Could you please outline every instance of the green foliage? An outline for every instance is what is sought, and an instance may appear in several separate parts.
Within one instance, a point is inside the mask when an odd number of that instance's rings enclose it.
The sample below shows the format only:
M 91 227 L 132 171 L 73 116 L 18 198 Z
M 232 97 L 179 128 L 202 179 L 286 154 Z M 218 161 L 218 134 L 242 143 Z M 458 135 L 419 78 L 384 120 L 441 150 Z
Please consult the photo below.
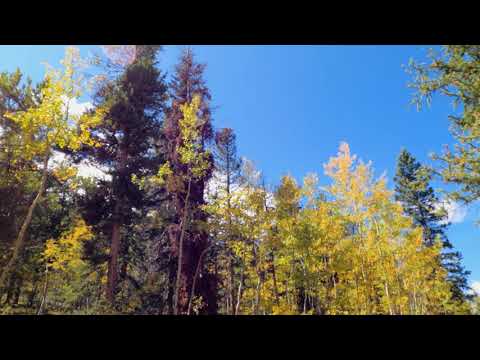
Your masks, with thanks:
M 438 93 L 450 99 L 459 110 L 455 115 L 449 116 L 451 124 L 451 133 L 458 142 L 452 149 L 447 146 L 442 154 L 433 156 L 438 161 L 441 167 L 440 171 L 444 181 L 458 185 L 459 189 L 450 195 L 454 199 L 469 202 L 479 199 L 480 193 L 479 181 L 480 173 L 480 152 L 478 151 L 480 138 L 480 46 L 476 45 L 448 45 L 442 47 L 441 53 L 430 52 L 429 58 L 430 62 L 426 64 L 419 64 L 411 61 L 409 71 L 414 75 L 414 80 L 411 86 L 417 90 L 414 101 L 419 107 L 425 102 L 430 105 L 434 94 Z
M 90 307 L 98 300 L 98 285 L 102 284 L 102 272 L 104 275 L 105 269 L 100 268 L 96 270 L 92 268 L 90 264 L 83 259 L 83 244 L 87 241 L 91 240 L 94 236 L 91 229 L 85 223 L 82 219 L 74 220 L 72 228 L 63 233 L 59 239 L 51 239 L 47 240 L 42 256 L 46 264 L 45 281 L 48 281 L 47 305 L 47 309 L 54 310 L 60 305 L 59 310 L 64 312 L 69 311 L 75 312 L 81 310 L 88 312 Z
M 215 149 L 210 148 L 213 133 L 209 104 L 210 94 L 202 78 L 204 66 L 194 63 L 191 51 L 185 51 L 168 88 L 156 61 L 159 46 L 106 46 L 113 73 L 104 74 L 93 99 L 94 109 L 80 115 L 69 112 L 69 103 L 88 94 L 89 83 L 83 70 L 86 65 L 76 49 L 68 48 L 61 70 L 48 67 L 44 81 L 35 87 L 18 72 L 0 74 L 0 266 L 5 279 L 0 302 L 1 314 L 206 314 L 219 312 L 223 314 L 284 315 L 391 314 L 455 314 L 478 313 L 478 297 L 468 296 L 466 273 L 461 264 L 461 254 L 452 250 L 444 231 L 446 215 L 430 183 L 435 173 L 415 160 L 406 150 L 401 153 L 397 168 L 395 193 L 387 188 L 385 177 L 375 178 L 370 163 L 359 162 L 346 143 L 341 144 L 338 152 L 324 167 L 329 186 L 320 187 L 318 174 L 308 174 L 301 183 L 287 174 L 271 191 L 251 161 L 238 159 L 233 129 L 222 129 L 215 134 Z M 444 180 L 462 185 L 453 198 L 472 201 L 479 195 L 476 143 L 480 135 L 478 111 L 478 46 L 448 46 L 441 55 L 434 55 L 429 66 L 412 65 L 421 102 L 438 91 L 462 104 L 462 115 L 451 119 L 459 146 L 439 157 L 446 164 L 442 171 Z M 105 170 L 105 179 L 79 177 L 75 163 L 83 161 Z M 50 160 L 59 149 L 68 156 L 65 162 L 52 164 Z M 22 241 L 14 241 L 21 227 L 24 231 Z M 15 261 L 8 260 L 11 252 L 17 255 Z
M 395 199 L 402 204 L 405 214 L 411 217 L 415 225 L 421 227 L 423 231 L 424 243 L 428 246 L 432 246 L 436 240 L 441 241 L 443 247 L 441 256 L 439 260 L 448 273 L 448 279 L 452 287 L 452 301 L 461 305 L 464 305 L 468 297 L 466 294 L 469 290 L 468 282 L 467 278 L 470 272 L 465 271 L 461 263 L 461 256 L 459 252 L 455 252 L 445 233 L 448 224 L 446 222 L 448 216 L 445 210 L 440 208 L 440 202 L 430 184 L 432 178 L 432 174 L 430 170 L 423 166 L 406 150 L 402 150 L 397 165 L 397 173 L 395 177 L 396 187 Z

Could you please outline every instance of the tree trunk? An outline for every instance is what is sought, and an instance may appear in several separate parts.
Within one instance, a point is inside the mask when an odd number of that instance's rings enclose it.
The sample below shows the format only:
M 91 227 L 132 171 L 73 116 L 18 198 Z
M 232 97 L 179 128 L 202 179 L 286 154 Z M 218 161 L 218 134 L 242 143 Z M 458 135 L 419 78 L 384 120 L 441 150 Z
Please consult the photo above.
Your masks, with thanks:
M 168 314 L 170 315 L 174 314 L 174 302 L 175 290 L 176 268 L 175 263 L 172 258 L 169 264 L 169 283 L 167 296 Z
M 188 187 L 185 202 L 183 218 L 181 222 L 181 229 L 179 242 L 178 246 L 179 250 L 177 269 L 175 288 L 174 307 L 174 315 L 178 315 L 179 311 L 179 299 L 182 273 L 183 257 L 183 246 L 185 233 L 185 229 L 187 225 L 188 215 L 188 206 L 190 194 L 191 186 L 191 177 L 188 183 Z
M 280 303 L 279 298 L 279 296 L 278 287 L 276 278 L 275 259 L 274 253 L 272 250 L 272 273 L 274 289 L 275 302 L 278 307 Z
M 242 270 L 241 271 L 239 285 L 237 295 L 237 301 L 236 303 L 234 315 L 238 315 L 241 301 L 243 293 L 244 271 L 245 273 L 245 265 L 243 262 L 242 266 Z M 244 252 L 242 262 L 244 258 L 245 260 L 245 250 Z
M 48 287 L 48 266 L 46 266 L 45 273 L 45 280 L 43 292 L 42 297 L 42 299 L 38 310 L 37 315 L 41 315 L 42 314 L 46 303 Z
M 227 244 L 228 249 L 229 267 L 229 300 L 231 308 L 230 311 L 231 315 L 235 315 L 236 309 L 235 311 L 234 304 L 235 293 L 234 286 L 234 265 L 233 263 L 234 255 L 230 248 L 232 240 L 232 238 L 229 233 L 228 238 L 228 246 Z M 231 231 L 232 227 L 231 205 L 230 192 L 231 183 L 230 174 L 230 157 L 227 157 L 227 182 L 226 186 L 227 194 L 227 205 L 228 217 L 229 231 Z
M 31 292 L 28 297 L 27 306 L 31 308 L 33 305 L 35 299 L 36 293 L 37 295 L 38 284 L 36 281 L 35 284 Z
M 21 284 L 17 284 L 16 288 L 15 288 L 13 296 L 12 305 L 18 305 L 20 297 L 21 291 L 21 285 L 23 284 L 19 283 Z
M 260 275 L 258 275 L 258 279 L 255 294 L 254 311 L 253 310 L 254 315 L 258 315 L 259 313 L 260 294 L 260 292 L 262 285 L 262 280 Z
M 22 277 L 18 276 L 18 274 L 15 274 L 17 275 L 13 277 L 14 279 L 11 289 L 9 291 L 9 296 L 8 296 L 10 300 L 9 304 L 13 306 L 14 305 L 18 305 L 19 300 L 23 281 Z
M 128 258 L 129 246 L 128 241 L 123 241 L 123 245 L 121 250 L 122 264 L 120 268 L 119 277 L 120 281 L 123 281 L 127 279 L 128 273 Z
M 6 290 L 5 289 L 6 297 L 6 298 L 4 302 L 3 301 L 3 305 L 8 305 L 10 302 L 11 297 L 12 293 L 13 285 L 12 286 L 12 281 L 13 275 L 10 280 Z
M 187 315 L 190 315 L 193 299 L 195 292 L 196 284 L 198 276 L 199 275 L 202 262 L 203 258 L 207 251 L 210 247 L 207 247 L 207 248 L 203 250 L 201 254 L 198 262 L 193 280 L 193 282 L 188 306 Z
M 217 314 L 218 309 L 217 306 L 217 279 L 216 275 L 212 273 L 205 269 L 205 271 L 199 271 L 198 285 L 196 287 L 196 291 L 202 298 L 204 305 L 201 310 L 200 314 L 205 314 L 212 315 Z M 195 262 L 195 257 L 192 261 L 193 265 Z M 205 236 L 209 236 L 206 233 Z M 204 244 L 206 242 L 201 242 Z M 200 245 L 203 247 L 204 245 Z M 197 257 L 200 258 L 200 256 Z
M 243 285 L 244 275 L 243 270 L 240 279 L 239 285 L 237 298 L 237 302 L 235 308 L 235 314 L 233 315 L 238 315 L 240 306 L 241 300 L 243 293 Z
M 229 260 L 229 295 L 230 311 L 231 315 L 235 315 L 234 300 L 235 296 L 234 283 L 234 273 L 233 258 L 233 254 L 230 253 Z
M 121 247 L 121 216 L 120 212 L 121 208 L 121 199 L 117 196 L 115 199 L 115 204 L 113 216 L 112 233 L 109 264 L 107 278 L 107 283 L 106 296 L 111 305 L 115 305 L 115 297 L 117 289 L 118 277 L 118 260 Z M 127 158 L 127 150 L 121 146 L 118 151 L 118 160 L 119 164 L 117 176 L 123 177 L 126 166 Z M 115 189 L 118 193 L 118 189 Z
M 46 187 L 47 178 L 48 172 L 49 149 L 44 159 L 43 164 L 43 172 L 41 180 L 40 187 L 37 194 L 29 208 L 25 219 L 23 223 L 17 238 L 14 244 L 14 248 L 12 256 L 9 261 L 5 267 L 3 272 L 0 278 L 0 299 L 3 294 L 5 285 L 10 279 L 12 271 L 15 269 L 24 247 L 26 235 L 29 226 L 32 220 L 33 214 L 34 211 L 41 200 Z
M 118 276 L 118 257 L 120 246 L 120 225 L 117 220 L 113 225 L 112 237 L 110 251 L 110 256 L 108 272 L 107 283 L 107 298 L 110 303 L 114 306 L 115 300 L 115 296 L 117 284 Z M 115 207 L 118 208 L 118 205 Z

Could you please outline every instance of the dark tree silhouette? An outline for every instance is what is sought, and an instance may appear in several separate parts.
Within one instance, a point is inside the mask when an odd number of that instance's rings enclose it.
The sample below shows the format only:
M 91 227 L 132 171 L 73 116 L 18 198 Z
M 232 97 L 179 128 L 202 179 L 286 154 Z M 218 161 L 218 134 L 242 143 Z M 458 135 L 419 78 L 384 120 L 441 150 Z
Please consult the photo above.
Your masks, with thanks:
M 86 220 L 92 225 L 96 225 L 99 230 L 106 238 L 110 238 L 109 264 L 107 282 L 107 298 L 114 305 L 119 275 L 124 279 L 127 266 L 125 255 L 128 251 L 128 238 L 124 235 L 134 217 L 134 209 L 140 209 L 144 206 L 145 192 L 132 182 L 132 175 L 140 177 L 154 173 L 163 157 L 156 147 L 160 138 L 161 126 L 167 99 L 167 87 L 164 80 L 164 76 L 156 66 L 156 58 L 160 46 L 137 46 L 134 59 L 127 64 L 119 75 L 111 81 L 106 81 L 97 92 L 95 100 L 97 106 L 107 107 L 108 111 L 103 122 L 94 131 L 95 138 L 102 146 L 95 148 L 84 148 L 83 154 L 88 155 L 93 162 L 105 168 L 112 177 L 111 181 L 99 181 L 98 186 L 88 193 L 82 203 Z

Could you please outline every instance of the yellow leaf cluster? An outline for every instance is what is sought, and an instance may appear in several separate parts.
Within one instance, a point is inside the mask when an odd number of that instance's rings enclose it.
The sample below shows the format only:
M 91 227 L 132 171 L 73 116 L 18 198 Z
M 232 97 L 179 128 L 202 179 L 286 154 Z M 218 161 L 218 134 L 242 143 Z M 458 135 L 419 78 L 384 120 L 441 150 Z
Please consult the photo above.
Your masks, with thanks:
M 104 110 L 98 109 L 94 112 L 79 114 L 72 113 L 70 109 L 71 102 L 78 99 L 83 95 L 85 88 L 85 80 L 81 73 L 82 65 L 78 49 L 69 47 L 62 62 L 63 69 L 57 69 L 47 66 L 44 85 L 41 90 L 39 103 L 26 110 L 13 113 L 7 113 L 6 117 L 18 124 L 22 132 L 20 140 L 24 158 L 31 159 L 36 156 L 49 154 L 53 147 L 67 148 L 73 150 L 79 149 L 82 144 L 96 145 L 91 136 L 90 130 L 102 121 L 104 114 Z
M 49 239 L 46 244 L 43 254 L 43 258 L 47 261 L 48 267 L 60 271 L 66 271 L 70 268 L 76 268 L 84 264 L 82 257 L 82 247 L 84 242 L 92 239 L 93 234 L 91 230 L 86 224 L 83 219 L 78 219 L 75 223 L 73 229 L 67 232 L 57 240 Z

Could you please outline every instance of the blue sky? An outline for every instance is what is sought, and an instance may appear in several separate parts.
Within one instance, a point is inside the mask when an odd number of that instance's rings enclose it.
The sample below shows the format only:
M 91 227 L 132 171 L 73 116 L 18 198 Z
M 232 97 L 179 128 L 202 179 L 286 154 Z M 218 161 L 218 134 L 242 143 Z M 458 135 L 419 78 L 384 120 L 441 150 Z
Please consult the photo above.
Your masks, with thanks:
M 424 60 L 429 46 L 193 46 L 198 60 L 207 63 L 206 78 L 213 97 L 215 127 L 232 127 L 236 131 L 239 153 L 254 161 L 269 183 L 275 185 L 283 174 L 291 174 L 299 180 L 309 172 L 317 172 L 324 184 L 323 164 L 336 154 L 340 141 L 347 141 L 352 151 L 365 161 L 372 160 L 376 175 L 386 172 L 391 187 L 397 158 L 401 148 L 405 147 L 422 162 L 431 163 L 428 154 L 441 151 L 443 144 L 452 144 L 453 140 L 449 133 L 447 116 L 452 112 L 451 104 L 444 98 L 435 98 L 432 107 L 418 112 L 410 103 L 413 91 L 406 86 L 410 79 L 402 67 L 412 58 Z M 43 75 L 42 61 L 57 65 L 64 52 L 64 46 L 0 46 L 0 71 L 12 71 L 18 66 L 35 80 L 39 80 Z M 471 282 L 480 281 L 480 230 L 474 223 L 480 216 L 479 207 L 473 206 L 467 209 L 465 217 L 460 210 L 456 212 L 458 222 L 450 227 L 448 234 L 455 247 L 463 253 L 465 267 L 472 272 Z M 171 74 L 182 46 L 167 46 L 160 57 L 160 66 Z M 89 51 L 101 52 L 98 46 L 81 46 L 82 55 L 87 55 Z M 434 183 L 436 187 L 447 188 L 444 184 Z

